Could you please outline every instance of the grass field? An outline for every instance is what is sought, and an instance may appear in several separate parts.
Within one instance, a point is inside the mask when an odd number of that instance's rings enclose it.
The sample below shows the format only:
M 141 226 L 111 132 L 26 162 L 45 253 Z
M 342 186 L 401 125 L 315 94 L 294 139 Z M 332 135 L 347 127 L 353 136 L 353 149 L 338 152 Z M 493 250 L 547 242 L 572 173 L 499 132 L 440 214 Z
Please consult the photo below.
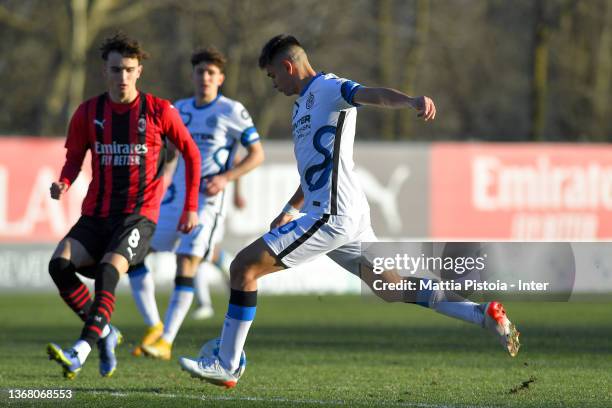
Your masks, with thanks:
M 248 362 L 247 371 L 235 390 L 224 390 L 196 380 L 180 370 L 175 357 L 196 354 L 202 342 L 218 335 L 223 313 L 204 323 L 187 320 L 175 343 L 175 355 L 170 363 L 132 357 L 129 352 L 144 330 L 131 299 L 126 293 L 119 296 L 113 321 L 123 332 L 127 341 L 118 350 L 119 366 L 113 378 L 103 379 L 97 373 L 97 353 L 93 353 L 75 381 L 63 380 L 60 366 L 46 359 L 45 346 L 50 340 L 67 347 L 79 336 L 81 325 L 55 294 L 2 294 L 0 298 L 0 406 L 147 406 L 302 407 L 329 406 L 449 407 L 612 407 L 612 303 L 526 303 L 506 305 L 510 316 L 522 332 L 523 347 L 517 359 L 509 358 L 489 333 L 412 305 L 386 304 L 353 296 L 312 296 L 260 297 L 256 319 L 246 346 Z M 72 401 L 10 400 L 8 389 L 71 389 L 75 395 Z M 226 299 L 215 298 L 217 310 L 225 312 Z M 162 314 L 168 298 L 161 298 Z

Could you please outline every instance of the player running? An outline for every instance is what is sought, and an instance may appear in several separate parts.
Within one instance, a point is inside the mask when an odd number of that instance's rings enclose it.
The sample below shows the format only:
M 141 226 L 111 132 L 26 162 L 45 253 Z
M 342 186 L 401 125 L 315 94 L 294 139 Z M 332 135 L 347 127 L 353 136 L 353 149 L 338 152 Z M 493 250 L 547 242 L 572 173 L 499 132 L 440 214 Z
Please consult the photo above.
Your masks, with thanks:
M 248 112 L 241 103 L 221 95 L 219 90 L 224 80 L 225 57 L 213 47 L 194 51 L 191 60 L 194 97 L 177 101 L 175 105 L 199 149 L 202 158 L 201 167 L 202 176 L 198 214 L 201 221 L 189 235 L 178 235 L 175 226 L 181 213 L 181 203 L 185 194 L 181 181 L 185 176 L 185 163 L 179 159 L 173 180 L 162 201 L 160 221 L 151 243 L 152 251 L 171 251 L 176 253 L 177 269 L 174 289 L 171 296 L 163 324 L 160 320 L 154 296 L 154 285 L 149 272 L 143 262 L 133 268 L 129 275 L 134 297 L 148 327 L 140 344 L 132 353 L 138 355 L 142 352 L 151 357 L 167 360 L 171 357 L 172 344 L 192 303 L 194 294 L 194 278 L 201 260 L 211 260 L 214 246 L 219 239 L 229 199 L 226 195 L 226 186 L 262 163 L 264 154 L 258 133 Z M 247 154 L 234 167 L 234 160 L 239 144 L 246 148 Z
M 88 149 L 91 153 L 92 179 L 82 206 L 82 216 L 58 245 L 49 264 L 49 272 L 64 301 L 85 323 L 80 337 L 71 348 L 64 350 L 54 343 L 47 345 L 48 356 L 62 365 L 65 378 L 73 379 L 79 372 L 96 342 L 100 352 L 100 375 L 107 377 L 112 375 L 117 365 L 114 350 L 123 337 L 110 323 L 115 304 L 115 290 L 120 276 L 127 272 L 129 265 L 141 263 L 148 250 L 149 241 L 156 227 L 162 193 L 162 171 L 166 147 L 166 137 L 182 152 L 186 165 L 182 175 L 187 190 L 180 216 L 173 227 L 187 234 L 197 225 L 198 192 L 200 180 L 200 157 L 196 146 L 182 122 L 178 112 L 168 101 L 137 91 L 136 84 L 143 70 L 141 63 L 147 56 L 138 42 L 120 33 L 105 40 L 100 48 L 104 65 L 107 92 L 81 103 L 71 120 L 66 141 L 67 155 L 59 181 L 52 184 L 50 190 L 52 199 L 60 199 L 77 177 Z M 95 264 L 95 296 L 92 302 L 88 289 L 76 275 L 75 270 Z
M 429 96 L 411 97 L 390 88 L 370 88 L 329 73 L 316 72 L 311 66 L 303 48 L 293 36 L 280 35 L 273 38 L 264 46 L 259 59 L 260 68 L 265 69 L 275 88 L 286 95 L 299 95 L 293 106 L 292 122 L 294 149 L 301 184 L 283 210 L 272 223 L 270 231 L 239 252 L 231 266 L 231 291 L 228 310 L 222 330 L 218 351 L 197 359 L 181 358 L 179 364 L 193 376 L 227 387 L 235 386 L 243 370 L 240 361 L 248 331 L 255 316 L 257 296 L 257 280 L 262 276 L 301 264 L 325 254 L 345 269 L 367 281 L 367 274 L 360 273 L 361 242 L 377 241 L 370 224 L 369 208 L 365 195 L 353 170 L 353 146 L 358 105 L 369 105 L 390 108 L 414 108 L 425 121 L 433 120 L 437 111 Z M 413 302 L 433 309 L 443 314 L 470 322 L 483 327 L 490 327 L 513 356 L 519 350 L 518 333 L 507 318 L 502 306 L 496 302 L 481 305 L 468 301 L 450 302 L 441 291 L 419 292 Z M 305 215 L 295 219 L 299 209 Z

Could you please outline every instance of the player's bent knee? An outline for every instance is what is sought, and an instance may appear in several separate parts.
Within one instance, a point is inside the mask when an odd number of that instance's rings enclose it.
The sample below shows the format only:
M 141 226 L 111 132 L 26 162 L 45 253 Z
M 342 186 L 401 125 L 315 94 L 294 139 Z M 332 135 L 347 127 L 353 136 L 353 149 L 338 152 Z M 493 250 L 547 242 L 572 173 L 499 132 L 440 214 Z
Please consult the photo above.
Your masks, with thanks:
M 245 263 L 244 260 L 239 257 L 239 253 L 230 264 L 230 281 L 232 285 L 242 283 L 245 279 L 245 274 L 249 267 L 248 263 Z
M 248 284 L 269 273 L 284 269 L 262 239 L 260 238 L 239 252 L 231 263 L 230 270 L 230 280 L 231 286 L 235 288 L 248 286 Z
M 79 284 L 80 280 L 76 277 L 74 264 L 70 260 L 63 258 L 53 258 L 49 263 L 49 273 L 57 288 L 61 291 Z
M 177 264 L 176 277 L 181 277 L 194 278 L 196 275 L 202 258 L 190 255 L 179 254 L 177 257 Z
M 69 271 L 74 270 L 74 266 L 70 260 L 61 257 L 57 257 L 50 260 L 48 267 L 49 273 L 54 281 L 64 274 Z

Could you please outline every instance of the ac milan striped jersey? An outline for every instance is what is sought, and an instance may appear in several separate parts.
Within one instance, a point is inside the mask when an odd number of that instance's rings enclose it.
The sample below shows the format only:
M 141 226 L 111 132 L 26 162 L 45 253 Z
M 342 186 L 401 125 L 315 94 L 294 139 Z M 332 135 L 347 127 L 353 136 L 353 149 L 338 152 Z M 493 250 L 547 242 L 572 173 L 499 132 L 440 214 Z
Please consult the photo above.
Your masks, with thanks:
M 107 93 L 91 98 L 80 105 L 71 120 L 65 145 L 67 149 L 66 160 L 59 180 L 70 185 L 77 177 L 87 150 L 91 151 L 92 180 L 82 206 L 82 215 L 105 217 L 122 214 L 139 214 L 157 223 L 162 192 L 162 172 L 165 160 L 166 137 L 180 150 L 186 161 L 186 195 L 184 211 L 196 211 L 200 176 L 200 156 L 197 148 L 176 110 L 169 101 L 141 93 L 131 104 L 112 103 Z

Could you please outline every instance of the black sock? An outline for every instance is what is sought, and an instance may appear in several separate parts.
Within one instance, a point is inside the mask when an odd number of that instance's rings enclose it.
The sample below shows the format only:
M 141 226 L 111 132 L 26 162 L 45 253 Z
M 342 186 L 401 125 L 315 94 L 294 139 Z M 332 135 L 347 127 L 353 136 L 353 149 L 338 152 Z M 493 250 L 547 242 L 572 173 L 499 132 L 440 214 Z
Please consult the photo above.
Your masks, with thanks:
M 68 260 L 63 258 L 53 258 L 49 264 L 49 273 L 59 291 L 60 295 L 67 305 L 85 322 L 90 309 L 93 303 L 87 286 L 76 276 L 74 264 Z
M 105 326 L 110 323 L 115 303 L 115 297 L 114 293 L 120 277 L 119 273 L 113 265 L 108 263 L 100 264 L 96 275 L 95 288 L 95 298 L 85 325 L 81 334 L 81 339 L 87 341 L 92 348 L 95 343 L 99 339 Z

